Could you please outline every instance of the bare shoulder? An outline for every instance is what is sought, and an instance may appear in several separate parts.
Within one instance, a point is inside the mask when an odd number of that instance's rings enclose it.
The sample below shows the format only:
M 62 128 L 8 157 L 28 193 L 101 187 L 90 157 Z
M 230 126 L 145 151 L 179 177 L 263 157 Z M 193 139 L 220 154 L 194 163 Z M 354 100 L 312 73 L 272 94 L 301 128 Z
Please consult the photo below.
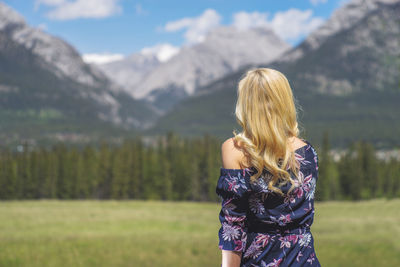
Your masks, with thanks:
M 289 143 L 292 151 L 293 150 L 294 151 L 295 150 L 308 144 L 304 142 L 301 138 L 296 137 L 292 137 L 289 139 Z
M 232 169 L 238 169 L 243 168 L 243 164 L 245 157 L 244 153 L 241 146 L 238 142 L 235 141 L 233 137 L 226 139 L 222 144 L 221 149 L 221 151 L 223 168 Z

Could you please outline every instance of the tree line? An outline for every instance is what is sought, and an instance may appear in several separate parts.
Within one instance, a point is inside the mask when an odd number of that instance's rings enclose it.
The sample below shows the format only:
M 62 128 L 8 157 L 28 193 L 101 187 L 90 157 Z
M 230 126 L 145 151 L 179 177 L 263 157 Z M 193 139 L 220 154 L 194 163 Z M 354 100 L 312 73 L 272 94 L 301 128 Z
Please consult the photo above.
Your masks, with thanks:
M 196 138 L 186 139 L 169 132 L 166 136 L 160 137 L 150 144 L 140 137 L 124 140 L 121 145 L 112 145 L 103 141 L 98 146 L 88 145 L 82 147 L 68 146 L 62 143 L 57 143 L 48 148 L 37 148 L 30 150 L 27 146 L 21 151 L 13 151 L 6 149 L 0 150 L 0 199 L 142 199 L 163 200 L 218 201 L 215 191 L 221 165 L 221 140 L 208 135 Z M 391 198 L 400 197 L 400 163 L 394 159 L 388 161 L 380 160 L 376 157 L 374 148 L 370 143 L 359 142 L 352 144 L 342 158 L 337 162 L 331 157 L 328 137 L 325 136 L 322 146 L 316 150 L 319 154 L 319 178 L 317 183 L 316 200 L 356 200 L 383 197 Z

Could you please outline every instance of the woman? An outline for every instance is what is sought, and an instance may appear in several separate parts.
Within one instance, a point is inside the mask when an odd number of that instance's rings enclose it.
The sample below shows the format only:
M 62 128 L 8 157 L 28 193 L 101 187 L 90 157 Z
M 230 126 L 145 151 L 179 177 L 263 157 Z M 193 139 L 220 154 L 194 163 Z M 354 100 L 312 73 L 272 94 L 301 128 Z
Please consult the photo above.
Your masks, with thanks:
M 245 76 L 239 83 L 235 116 L 243 131 L 238 134 L 234 131 L 234 137 L 228 139 L 222 145 L 222 164 L 216 192 L 223 202 L 219 217 L 221 225 L 219 232 L 219 247 L 222 251 L 222 267 L 249 266 L 321 266 L 314 251 L 314 240 L 310 230 L 314 214 L 314 194 L 318 173 L 318 157 L 316 151 L 308 141 L 298 138 L 299 133 L 295 106 L 291 88 L 285 76 L 278 71 L 266 68 L 259 68 L 247 72 Z

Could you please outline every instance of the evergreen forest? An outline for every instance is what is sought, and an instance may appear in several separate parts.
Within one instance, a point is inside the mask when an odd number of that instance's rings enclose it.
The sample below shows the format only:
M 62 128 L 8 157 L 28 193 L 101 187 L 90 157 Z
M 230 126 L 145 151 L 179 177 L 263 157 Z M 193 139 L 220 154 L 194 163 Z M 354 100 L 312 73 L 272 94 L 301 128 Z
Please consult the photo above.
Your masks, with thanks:
M 2 148 L 0 152 L 0 199 L 119 199 L 209 201 L 218 200 L 215 190 L 221 165 L 220 153 L 222 140 L 209 135 L 193 138 L 183 138 L 172 132 L 150 143 L 140 136 L 124 140 L 122 144 L 116 145 L 103 141 L 98 145 L 89 144 L 82 147 L 71 146 L 61 143 L 54 144 L 48 148 L 30 148 L 26 143 L 20 151 L 12 151 L 8 148 Z M 376 198 L 393 198 L 400 197 L 400 165 L 397 159 L 377 159 L 374 145 L 364 142 L 353 142 L 338 161 L 331 157 L 329 137 L 325 134 L 321 147 L 315 147 L 318 153 L 319 171 L 316 193 L 316 201 L 333 200 L 356 200 Z

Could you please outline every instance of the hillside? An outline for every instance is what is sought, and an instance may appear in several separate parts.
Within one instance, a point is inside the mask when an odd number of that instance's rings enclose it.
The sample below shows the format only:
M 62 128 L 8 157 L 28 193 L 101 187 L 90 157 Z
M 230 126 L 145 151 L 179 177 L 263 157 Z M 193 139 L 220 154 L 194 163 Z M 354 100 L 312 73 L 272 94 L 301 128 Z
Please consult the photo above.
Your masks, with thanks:
M 400 142 L 397 137 L 400 133 L 400 110 L 398 106 L 400 98 L 400 1 L 390 1 L 386 3 L 372 0 L 368 2 L 378 2 L 376 6 L 357 20 L 350 26 L 335 31 L 329 36 L 325 36 L 318 46 L 312 49 L 304 49 L 309 41 L 304 42 L 288 53 L 299 56 L 259 66 L 276 68 L 287 75 L 299 104 L 302 109 L 299 116 L 302 126 L 306 129 L 305 136 L 315 143 L 319 143 L 325 131 L 329 132 L 334 146 L 343 146 L 355 140 L 364 139 L 382 147 L 400 146 Z M 207 132 L 225 138 L 231 136 L 231 130 L 237 127 L 233 113 L 236 96 L 236 84 L 247 68 L 242 69 L 200 89 L 197 95 L 182 102 L 162 118 L 158 122 L 148 133 L 157 134 L 172 130 L 188 136 L 198 135 Z M 365 3 L 361 1 L 352 1 L 348 5 L 360 4 L 363 8 Z M 327 23 L 337 23 L 328 19 Z M 340 8 L 337 12 L 343 12 Z M 351 12 L 346 16 L 352 16 Z
M 19 14 L 4 4 L 0 2 L 0 115 L 1 143 L 11 143 L 23 139 L 27 139 L 33 142 L 48 139 L 53 139 L 70 135 L 74 138 L 85 140 L 90 137 L 97 138 L 101 136 L 129 133 L 129 130 L 144 127 L 154 119 L 156 115 L 151 107 L 142 101 L 135 100 L 116 86 L 97 69 L 84 63 L 80 55 L 74 48 L 64 41 L 48 34 L 39 29 L 30 27 Z

